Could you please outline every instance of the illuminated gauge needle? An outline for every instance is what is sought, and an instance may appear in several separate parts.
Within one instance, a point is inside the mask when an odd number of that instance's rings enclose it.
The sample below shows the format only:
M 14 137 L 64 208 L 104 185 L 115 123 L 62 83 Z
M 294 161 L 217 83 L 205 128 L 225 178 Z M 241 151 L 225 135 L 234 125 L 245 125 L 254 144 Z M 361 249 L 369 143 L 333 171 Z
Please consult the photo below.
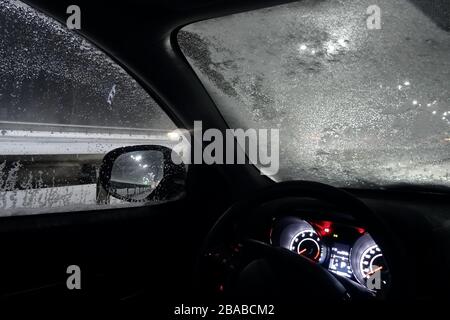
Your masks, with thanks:
M 366 274 L 366 277 L 368 277 L 379 271 L 380 271 L 384 268 L 381 266 L 371 271 Z
M 302 250 L 299 252 L 300 255 L 306 252 L 308 250 L 306 248 Z

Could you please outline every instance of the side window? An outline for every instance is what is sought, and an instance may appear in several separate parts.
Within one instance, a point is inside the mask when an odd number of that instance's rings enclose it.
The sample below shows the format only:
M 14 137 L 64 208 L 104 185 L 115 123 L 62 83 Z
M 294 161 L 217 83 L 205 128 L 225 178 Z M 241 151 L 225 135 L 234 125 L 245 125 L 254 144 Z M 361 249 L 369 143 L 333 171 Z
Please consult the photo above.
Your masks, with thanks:
M 118 147 L 143 144 L 171 145 L 169 133 L 176 127 L 154 100 L 126 72 L 103 53 L 78 35 L 19 1 L 1 0 L 0 5 L 0 216 L 82 210 L 102 207 L 96 197 L 96 185 L 99 166 L 105 153 Z M 125 205 L 117 199 L 110 199 L 107 205 Z

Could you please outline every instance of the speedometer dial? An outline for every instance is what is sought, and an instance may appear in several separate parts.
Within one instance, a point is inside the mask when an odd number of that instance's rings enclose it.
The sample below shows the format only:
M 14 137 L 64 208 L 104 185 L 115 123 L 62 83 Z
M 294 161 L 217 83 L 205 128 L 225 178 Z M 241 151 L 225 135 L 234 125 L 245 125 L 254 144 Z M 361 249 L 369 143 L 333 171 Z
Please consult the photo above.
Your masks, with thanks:
M 290 247 L 291 251 L 295 252 L 312 260 L 318 262 L 321 256 L 321 240 L 317 233 L 313 230 L 304 230 L 295 235 L 291 242 Z
M 387 269 L 381 250 L 377 245 L 373 245 L 366 249 L 362 254 L 360 261 L 360 270 L 366 280 L 371 276 L 377 272 L 382 272 Z
M 351 260 L 352 266 L 355 276 L 359 282 L 371 290 L 381 290 L 388 286 L 390 277 L 387 265 L 383 256 L 382 250 L 379 247 L 370 236 L 369 234 L 360 237 L 356 242 L 353 247 L 351 255 Z

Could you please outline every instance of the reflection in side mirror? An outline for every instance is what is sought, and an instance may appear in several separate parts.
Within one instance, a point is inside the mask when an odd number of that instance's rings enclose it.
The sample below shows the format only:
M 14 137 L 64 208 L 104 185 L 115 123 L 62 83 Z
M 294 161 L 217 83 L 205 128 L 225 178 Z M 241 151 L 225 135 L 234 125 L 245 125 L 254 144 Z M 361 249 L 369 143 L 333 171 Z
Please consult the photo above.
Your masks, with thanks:
M 106 202 L 109 195 L 119 199 L 131 202 L 143 202 L 155 200 L 167 200 L 172 199 L 183 194 L 186 175 L 186 166 L 183 164 L 177 165 L 172 160 L 172 149 L 163 146 L 149 145 L 118 148 L 112 151 L 104 156 L 100 170 L 98 186 L 107 194 L 104 198 L 99 199 L 100 190 L 97 190 L 97 202 Z
M 112 194 L 117 194 L 124 198 L 131 198 L 137 201 L 146 199 L 157 187 L 164 175 L 164 157 L 162 152 L 155 150 L 145 150 L 126 153 L 118 156 L 114 162 L 111 171 L 110 186 Z

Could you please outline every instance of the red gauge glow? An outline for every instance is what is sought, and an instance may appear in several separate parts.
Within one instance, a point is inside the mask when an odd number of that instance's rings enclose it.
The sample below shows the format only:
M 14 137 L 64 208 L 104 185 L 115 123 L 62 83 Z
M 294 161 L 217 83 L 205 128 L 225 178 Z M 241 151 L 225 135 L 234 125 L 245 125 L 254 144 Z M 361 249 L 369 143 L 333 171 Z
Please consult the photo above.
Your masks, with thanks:
M 332 226 L 332 222 L 330 221 L 320 221 L 312 223 L 316 228 L 316 229 L 318 232 L 318 234 L 322 236 L 326 236 L 330 235 L 333 229 Z
M 363 228 L 357 227 L 359 228 L 356 228 L 358 232 L 358 233 L 363 234 L 366 232 L 364 228 Z

